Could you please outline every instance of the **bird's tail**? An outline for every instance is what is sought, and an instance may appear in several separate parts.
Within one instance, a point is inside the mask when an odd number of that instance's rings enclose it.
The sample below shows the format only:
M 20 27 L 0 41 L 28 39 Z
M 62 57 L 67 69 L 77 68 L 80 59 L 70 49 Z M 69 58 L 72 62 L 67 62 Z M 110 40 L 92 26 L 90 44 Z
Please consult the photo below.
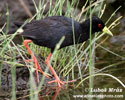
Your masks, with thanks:
M 18 32 L 17 36 L 18 35 L 20 35 L 23 31 L 23 29 L 18 29 L 24 24 L 21 22 L 14 22 L 14 26 L 15 24 L 14 28 L 9 29 L 8 33 L 6 34 L 15 34 L 13 33 Z M 3 32 L 6 33 L 6 29 L 3 29 Z M 2 33 L 1 31 L 0 33 Z

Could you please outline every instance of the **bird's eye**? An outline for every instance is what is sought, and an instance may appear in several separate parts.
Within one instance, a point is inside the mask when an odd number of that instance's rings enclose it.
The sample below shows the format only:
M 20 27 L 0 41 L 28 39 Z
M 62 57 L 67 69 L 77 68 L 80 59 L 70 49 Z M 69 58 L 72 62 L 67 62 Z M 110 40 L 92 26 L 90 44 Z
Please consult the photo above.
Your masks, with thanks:
M 102 24 L 98 24 L 98 27 L 101 28 L 103 27 Z

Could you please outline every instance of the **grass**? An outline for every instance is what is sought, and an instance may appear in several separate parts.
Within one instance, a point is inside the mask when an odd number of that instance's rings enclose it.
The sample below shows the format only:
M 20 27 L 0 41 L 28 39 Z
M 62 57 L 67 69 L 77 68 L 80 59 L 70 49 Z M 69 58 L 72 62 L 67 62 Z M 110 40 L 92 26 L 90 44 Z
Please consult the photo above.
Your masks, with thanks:
M 94 38 L 90 37 L 90 42 L 88 46 L 87 47 L 85 41 L 83 44 L 71 46 L 60 50 L 58 50 L 58 48 L 63 40 L 63 37 L 62 39 L 57 47 L 54 52 L 51 60 L 53 64 L 54 69 L 59 72 L 59 76 L 65 78 L 66 78 L 67 81 L 77 79 L 77 83 L 74 83 L 73 87 L 74 89 L 82 87 L 84 91 L 85 86 L 84 84 L 87 79 L 89 79 L 89 88 L 93 88 L 94 84 L 94 77 L 96 77 L 100 75 L 105 76 L 105 75 L 111 77 L 116 80 L 124 87 L 125 87 L 125 86 L 122 81 L 121 81 L 117 78 L 111 74 L 103 73 L 103 70 L 98 71 L 94 71 L 95 69 L 95 50 L 97 45 L 108 52 L 119 57 L 124 59 L 125 57 L 123 57 L 115 53 L 96 43 L 97 40 L 104 36 L 104 33 L 100 34 L 96 34 Z M 43 85 L 45 80 L 45 76 L 41 77 L 41 80 L 38 86 L 37 85 L 34 78 L 33 74 L 34 70 L 34 65 L 35 64 L 31 63 L 30 64 L 25 62 L 26 58 L 30 59 L 28 51 L 25 48 L 23 44 L 21 45 L 16 45 L 13 41 L 14 37 L 16 36 L 17 32 L 16 32 L 11 36 L 7 35 L 8 31 L 9 19 L 9 10 L 7 7 L 7 13 L 6 32 L 4 33 L 1 28 L 3 35 L 0 35 L 0 41 L 2 41 L 0 44 L 0 83 L 1 85 L 2 68 L 6 62 L 9 66 L 10 66 L 12 75 L 12 100 L 23 98 L 24 97 L 17 98 L 16 95 L 16 66 L 20 66 L 24 67 L 27 66 L 29 70 L 30 74 L 30 90 L 29 95 L 25 96 L 26 97 L 30 96 L 30 100 L 38 100 L 38 94 L 44 86 Z M 66 0 L 56 0 L 55 6 L 53 8 L 52 4 L 52 0 L 47 1 L 46 3 L 45 0 L 40 0 L 39 2 L 38 8 L 35 2 L 35 0 L 32 0 L 34 4 L 35 10 L 36 8 L 36 13 L 32 18 L 27 20 L 24 24 L 24 25 L 20 27 L 20 29 L 28 22 L 29 22 L 35 19 L 38 20 L 47 16 L 59 15 L 63 15 L 63 10 L 64 4 L 67 9 L 64 15 L 70 17 L 80 22 L 86 19 L 88 14 L 89 16 L 90 14 L 90 20 L 95 10 L 95 8 L 99 6 L 97 3 L 101 4 L 100 7 L 98 17 L 102 17 L 106 7 L 103 0 L 102 0 L 95 2 L 90 2 L 90 6 L 87 7 L 87 2 L 88 4 L 89 0 L 87 0 L 81 11 L 77 16 L 75 14 L 77 10 L 76 9 L 78 6 L 79 0 L 77 0 L 77 2 L 74 0 L 70 3 L 69 0 L 65 1 Z M 32 43 L 30 44 L 31 50 L 33 50 L 37 56 L 39 54 L 46 59 L 50 51 L 49 49 L 44 47 L 40 47 Z M 118 25 L 118 21 L 122 18 L 120 17 L 114 21 L 109 27 L 111 29 Z M 49 3 L 49 11 L 45 14 L 47 15 L 43 15 L 45 8 Z M 107 24 L 119 9 L 118 7 L 111 16 L 106 23 Z M 23 63 L 21 63 L 17 60 L 17 56 L 21 56 Z M 63 94 L 66 95 L 67 100 L 71 98 L 69 94 Z M 46 67 L 45 72 L 47 73 L 49 69 L 50 68 Z M 62 100 L 62 98 L 58 97 L 59 100 Z M 48 96 L 48 100 L 51 100 L 51 96 L 50 99 Z M 83 13 L 84 14 L 84 18 L 82 18 Z M 66 2 L 66 5 L 63 3 Z M 92 10 L 91 6 L 92 7 L 94 8 Z M 116 65 L 111 65 L 113 66 L 117 65 L 115 64 Z M 91 98 L 88 99 L 91 100 Z M 77 71 L 75 70 L 78 69 Z

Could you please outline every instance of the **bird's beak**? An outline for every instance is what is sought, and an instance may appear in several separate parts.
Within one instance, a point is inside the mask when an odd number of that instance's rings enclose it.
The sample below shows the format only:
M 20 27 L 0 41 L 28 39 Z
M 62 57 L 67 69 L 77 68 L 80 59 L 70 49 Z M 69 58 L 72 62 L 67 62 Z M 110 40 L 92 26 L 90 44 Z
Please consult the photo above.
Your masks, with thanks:
M 103 32 L 112 36 L 113 36 L 112 32 L 105 26 L 103 29 Z

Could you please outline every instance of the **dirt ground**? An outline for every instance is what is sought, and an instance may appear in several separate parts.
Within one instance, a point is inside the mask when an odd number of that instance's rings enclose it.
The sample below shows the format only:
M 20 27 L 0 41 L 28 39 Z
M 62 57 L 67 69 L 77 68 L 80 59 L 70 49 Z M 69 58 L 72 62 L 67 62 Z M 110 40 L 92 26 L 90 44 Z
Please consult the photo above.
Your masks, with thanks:
M 9 20 L 10 19 L 9 29 L 11 30 L 12 29 L 15 27 L 13 23 L 15 21 L 19 21 L 23 22 L 27 19 L 33 16 L 36 12 L 34 5 L 32 1 L 33 0 L 24 0 L 24 5 L 21 1 L 23 0 L 0 0 L 0 28 L 2 27 L 7 20 L 6 11 L 7 13 L 7 4 L 8 6 L 10 16 Z M 16 83 L 17 97 L 23 96 L 29 93 L 29 91 L 25 91 L 25 92 L 21 90 L 28 90 L 29 88 L 29 71 L 27 67 L 21 67 L 17 66 L 16 69 L 16 75 L 17 75 L 16 79 Z M 10 65 L 9 65 L 5 63 L 4 63 L 2 71 L 2 80 L 1 80 L 2 82 L 0 92 L 0 100 L 9 100 L 7 99 L 11 97 L 10 91 L 11 93 L 12 86 L 12 82 L 11 69 Z M 37 5 L 38 5 L 39 0 L 35 0 Z M 47 7 L 44 13 L 45 13 L 49 10 L 48 9 Z M 35 78 L 36 77 L 36 73 L 34 73 Z M 42 77 L 41 73 L 40 76 L 41 77 Z M 26 6 L 27 8 L 24 7 Z M 54 5 L 54 2 L 53 3 Z M 64 10 L 65 12 L 65 9 Z

